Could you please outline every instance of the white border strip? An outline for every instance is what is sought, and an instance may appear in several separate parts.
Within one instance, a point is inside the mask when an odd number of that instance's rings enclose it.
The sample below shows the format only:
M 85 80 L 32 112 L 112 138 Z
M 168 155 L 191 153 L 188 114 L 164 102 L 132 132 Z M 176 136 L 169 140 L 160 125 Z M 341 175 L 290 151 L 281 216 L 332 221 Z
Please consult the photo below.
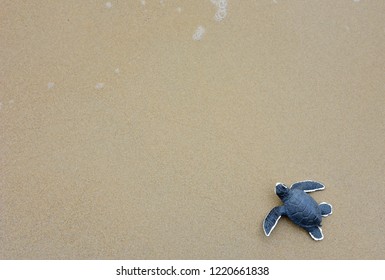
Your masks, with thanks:
M 148 261 L 140 260 L 136 261 L 130 260 L 94 261 L 43 261 L 0 261 L 0 279 L 14 280 L 23 279 L 31 279 L 48 280 L 55 279 L 97 279 L 172 279 L 213 279 L 212 271 L 216 272 L 218 268 L 237 268 L 251 268 L 249 271 L 254 267 L 263 269 L 256 271 L 262 271 L 266 268 L 267 275 L 244 276 L 232 274 L 232 278 L 241 279 L 250 279 L 261 276 L 264 279 L 285 279 L 308 280 L 310 276 L 316 279 L 383 279 L 385 276 L 385 260 L 366 261 L 360 260 L 323 260 L 302 260 L 298 261 L 292 260 L 278 260 L 274 261 L 260 260 L 146 260 Z M 182 269 L 199 269 L 200 274 L 195 276 L 169 276 L 117 275 L 117 270 L 123 268 L 130 269 L 135 268 L 146 269 L 154 269 L 158 267 L 163 269 L 174 268 L 178 271 Z M 299 254 L 298 258 L 305 257 Z

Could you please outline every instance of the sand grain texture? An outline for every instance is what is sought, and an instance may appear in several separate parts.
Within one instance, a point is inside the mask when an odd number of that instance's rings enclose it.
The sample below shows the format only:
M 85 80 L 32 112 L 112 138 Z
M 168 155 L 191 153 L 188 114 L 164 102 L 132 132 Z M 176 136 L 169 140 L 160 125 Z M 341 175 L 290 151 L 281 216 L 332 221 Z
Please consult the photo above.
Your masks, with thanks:
M 25 1 L 1 1 L 0 27 L 0 259 L 384 259 L 385 145 L 385 5 L 380 1 L 228 1 L 226 17 L 219 22 L 214 17 L 218 8 L 208 1 L 110 1 L 111 5 L 103 1 Z M 314 242 L 308 234 L 285 219 L 281 220 L 269 238 L 263 235 L 262 222 L 269 210 L 280 203 L 273 190 L 277 180 L 288 184 L 303 179 L 319 180 L 326 185 L 326 190 L 311 194 L 318 202 L 327 201 L 333 205 L 333 215 L 323 220 L 324 241 Z M 198 26 L 204 26 L 206 32 L 200 40 L 194 41 L 192 36 Z

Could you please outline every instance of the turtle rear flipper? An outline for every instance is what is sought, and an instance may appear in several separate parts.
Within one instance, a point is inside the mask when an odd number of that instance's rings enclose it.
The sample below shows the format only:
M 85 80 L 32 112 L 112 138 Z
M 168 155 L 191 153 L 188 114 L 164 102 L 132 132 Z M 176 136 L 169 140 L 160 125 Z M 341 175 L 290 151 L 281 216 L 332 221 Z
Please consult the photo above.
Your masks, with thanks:
M 303 181 L 292 184 L 291 189 L 297 189 L 302 190 L 306 192 L 311 192 L 325 189 L 325 186 L 319 182 L 313 181 L 307 180 L 309 181 Z
M 321 210 L 321 215 L 324 217 L 326 217 L 332 214 L 332 205 L 325 202 L 323 202 L 319 204 L 319 206 Z
M 314 227 L 308 230 L 308 231 L 310 235 L 314 240 L 318 241 L 323 239 L 323 235 L 321 227 Z
M 264 220 L 263 225 L 264 232 L 266 236 L 269 236 L 271 232 L 275 227 L 282 215 L 285 215 L 285 210 L 284 206 L 277 206 L 279 207 L 274 207 L 269 213 Z

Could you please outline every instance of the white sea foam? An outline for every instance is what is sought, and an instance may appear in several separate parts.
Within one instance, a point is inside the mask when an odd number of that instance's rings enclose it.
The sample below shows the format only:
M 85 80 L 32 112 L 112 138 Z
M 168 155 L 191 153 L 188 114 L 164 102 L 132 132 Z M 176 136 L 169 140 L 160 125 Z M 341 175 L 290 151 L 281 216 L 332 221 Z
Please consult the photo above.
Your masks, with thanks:
M 192 37 L 194 39 L 192 40 L 198 41 L 202 39 L 205 32 L 205 28 L 202 26 L 198 26 L 195 32 Z
M 211 1 L 217 8 L 217 10 L 214 17 L 216 21 L 222 21 L 227 15 L 227 9 L 228 5 L 227 0 L 211 0 Z

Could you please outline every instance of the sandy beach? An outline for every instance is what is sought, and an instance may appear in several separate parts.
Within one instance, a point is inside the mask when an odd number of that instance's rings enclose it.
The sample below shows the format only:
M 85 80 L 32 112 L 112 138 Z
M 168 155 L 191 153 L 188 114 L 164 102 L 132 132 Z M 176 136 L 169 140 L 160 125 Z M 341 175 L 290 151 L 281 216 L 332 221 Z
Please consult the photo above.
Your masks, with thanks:
M 74 1 L 10 1 L 0 0 L 0 240 L 0 259 L 385 259 L 385 5 L 383 1 L 282 1 L 278 0 L 238 1 L 138 1 Z M 333 205 L 333 214 L 323 220 L 324 241 L 315 242 L 306 232 L 283 217 L 270 236 L 266 237 L 262 228 L 263 219 L 273 207 L 282 204 L 274 192 L 276 182 L 290 184 L 307 178 L 324 183 L 327 189 L 310 194 L 318 202 L 326 201 Z

